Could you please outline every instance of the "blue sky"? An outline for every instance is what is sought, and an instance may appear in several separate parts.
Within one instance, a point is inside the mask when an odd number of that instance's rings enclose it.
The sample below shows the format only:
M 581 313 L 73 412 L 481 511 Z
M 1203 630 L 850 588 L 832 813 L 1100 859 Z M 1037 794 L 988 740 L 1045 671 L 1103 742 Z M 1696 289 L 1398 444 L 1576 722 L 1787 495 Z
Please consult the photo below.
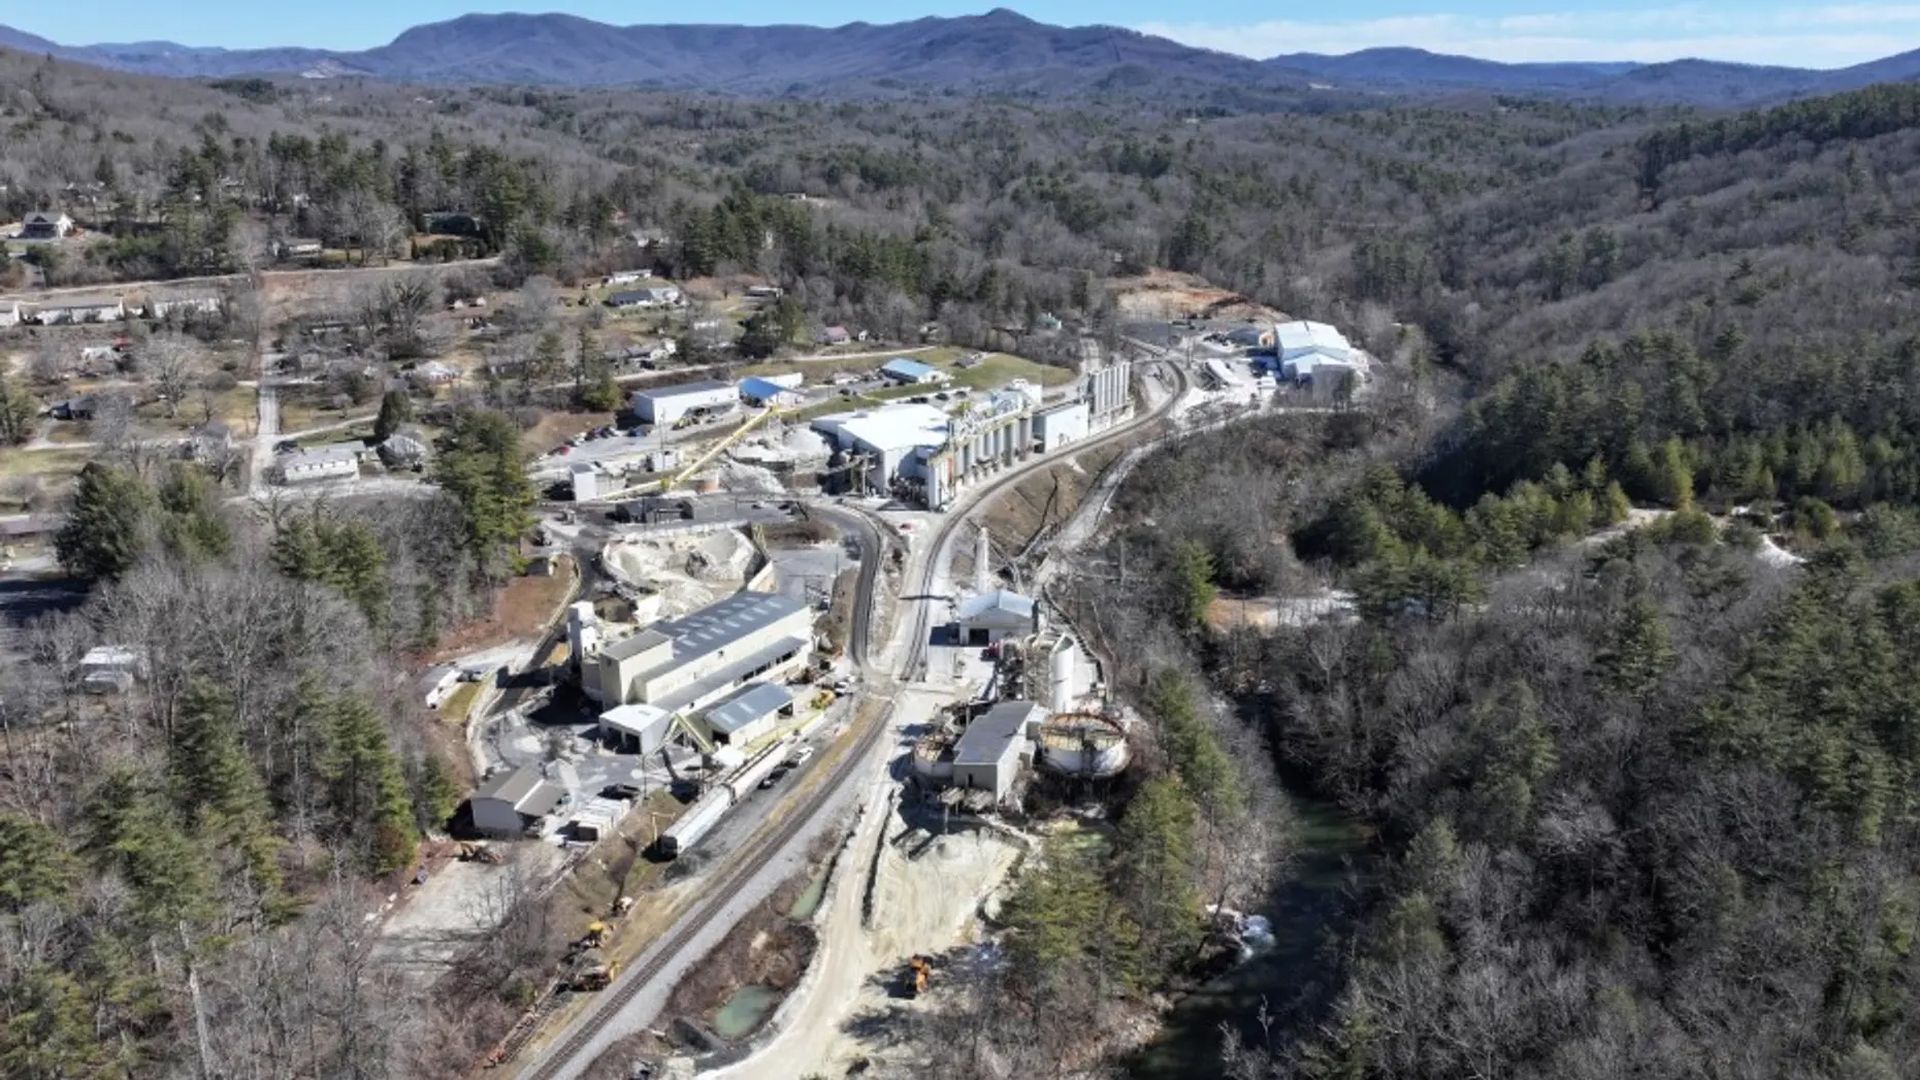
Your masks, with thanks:
M 1685 56 L 1830 68 L 1920 47 L 1920 0 L 1910 3 L 1822 3 L 1805 0 L 1709 0 L 1678 4 L 1633 0 L 1565 0 L 1547 7 L 1499 0 L 1349 0 L 1337 5 L 1245 0 L 1205 0 L 1172 6 L 1161 0 L 1035 0 L 1010 5 L 1041 21 L 1068 24 L 1098 22 L 1130 26 L 1188 43 L 1256 56 L 1295 51 L 1342 52 L 1379 45 L 1401 44 L 1505 60 L 1662 60 Z M 804 21 L 826 26 L 854 20 L 889 21 L 926 14 L 953 15 L 984 11 L 993 0 L 968 4 L 924 0 L 910 7 L 883 0 L 822 0 L 802 5 L 772 0 L 710 0 L 692 7 L 642 5 L 626 0 L 548 0 L 544 3 L 490 4 L 483 0 L 333 0 L 321 3 L 278 3 L 260 0 L 64 0 L 54 3 L 0 0 L 0 22 L 69 44 L 163 38 L 190 44 L 229 46 L 296 45 L 348 49 L 382 44 L 408 26 L 478 10 L 562 10 L 615 23 L 682 21 L 757 23 Z

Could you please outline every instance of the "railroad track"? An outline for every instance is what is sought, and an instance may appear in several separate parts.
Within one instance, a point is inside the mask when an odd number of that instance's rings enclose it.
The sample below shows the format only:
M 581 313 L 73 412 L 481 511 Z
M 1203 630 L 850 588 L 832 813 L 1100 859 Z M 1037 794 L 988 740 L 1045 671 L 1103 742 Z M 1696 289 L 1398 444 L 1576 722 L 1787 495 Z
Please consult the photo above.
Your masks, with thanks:
M 704 892 L 672 938 L 661 940 L 648 960 L 629 970 L 595 1000 L 593 1008 L 562 1039 L 519 1075 L 525 1080 L 557 1080 L 578 1074 L 575 1061 L 631 1000 L 662 975 L 688 945 L 714 922 L 765 862 L 811 824 L 842 785 L 852 778 L 890 725 L 895 705 L 891 703 L 855 735 L 854 748 L 837 762 L 829 776 L 810 791 L 799 808 L 769 834 L 755 838 L 731 856 L 728 868 Z M 929 594 L 944 547 L 971 513 L 989 502 L 998 492 L 1059 459 L 1042 456 L 992 478 L 965 507 L 943 519 L 935 532 L 920 574 L 918 595 Z M 872 523 L 861 521 L 855 530 L 873 546 L 864 556 L 856 590 L 857 614 L 848 649 L 862 670 L 869 666 L 867 632 L 872 620 L 875 590 L 885 546 Z M 910 645 L 894 677 L 899 682 L 909 681 L 926 659 L 934 602 L 920 599 L 913 618 Z M 1152 411 L 1075 446 L 1076 453 L 1120 437 L 1165 415 L 1181 395 L 1177 391 Z M 1175 366 L 1169 365 L 1184 391 L 1185 375 Z

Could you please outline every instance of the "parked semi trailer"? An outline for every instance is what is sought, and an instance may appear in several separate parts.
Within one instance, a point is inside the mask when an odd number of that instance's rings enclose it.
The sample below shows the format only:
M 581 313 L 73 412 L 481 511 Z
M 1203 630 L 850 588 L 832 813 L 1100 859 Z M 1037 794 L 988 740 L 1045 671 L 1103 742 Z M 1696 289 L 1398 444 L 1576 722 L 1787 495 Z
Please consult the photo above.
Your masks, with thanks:
M 675 858 L 687 851 L 718 823 L 733 806 L 755 789 L 761 779 L 785 761 L 791 747 L 791 739 L 782 739 L 761 751 L 724 777 L 697 800 L 668 828 L 661 833 L 656 843 L 657 853 L 663 858 Z

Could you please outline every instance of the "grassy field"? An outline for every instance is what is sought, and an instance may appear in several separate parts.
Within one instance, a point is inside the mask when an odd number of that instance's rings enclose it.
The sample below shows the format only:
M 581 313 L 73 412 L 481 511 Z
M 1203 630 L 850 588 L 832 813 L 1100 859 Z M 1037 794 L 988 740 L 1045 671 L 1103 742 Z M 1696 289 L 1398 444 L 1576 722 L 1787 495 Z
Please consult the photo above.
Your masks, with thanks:
M 945 371 L 951 376 L 953 385 L 970 389 L 996 389 L 1017 378 L 1023 378 L 1040 385 L 1050 387 L 1070 382 L 1075 376 L 1073 372 L 1004 353 L 988 353 L 978 365 L 967 368 L 957 366 L 958 360 L 972 351 L 947 346 L 919 350 L 902 350 L 899 355 Z M 879 367 L 886 358 L 869 356 L 848 359 L 842 368 L 835 368 L 827 361 L 772 361 L 748 366 L 739 370 L 739 376 L 768 376 L 800 372 L 807 375 L 810 383 L 818 381 L 834 370 L 867 371 Z M 899 387 L 875 392 L 874 396 L 885 398 L 927 392 L 929 388 Z
M 58 448 L 39 450 L 12 450 L 0 455 L 0 476 L 10 477 L 25 476 L 38 476 L 50 480 L 64 480 L 78 473 L 96 451 L 89 448 Z

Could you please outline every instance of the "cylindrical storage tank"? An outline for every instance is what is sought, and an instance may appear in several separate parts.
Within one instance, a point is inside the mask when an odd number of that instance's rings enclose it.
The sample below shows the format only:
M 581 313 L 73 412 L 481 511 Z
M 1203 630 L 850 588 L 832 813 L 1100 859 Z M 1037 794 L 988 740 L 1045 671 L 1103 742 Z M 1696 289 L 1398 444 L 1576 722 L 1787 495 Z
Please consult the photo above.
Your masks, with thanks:
M 1070 642 L 1056 649 L 1050 659 L 1050 708 L 1054 713 L 1071 711 L 1074 692 L 1074 674 L 1075 648 Z
M 949 734 L 936 734 L 922 738 L 915 746 L 911 755 L 911 765 L 914 775 L 922 781 L 931 785 L 946 785 L 952 782 L 954 770 L 952 752 L 954 737 Z
M 1072 777 L 1097 778 L 1111 777 L 1124 770 L 1130 761 L 1130 749 L 1123 731 L 1111 721 L 1101 717 L 1081 714 L 1067 717 L 1056 717 L 1043 726 L 1038 741 L 1038 763 L 1049 771 Z

